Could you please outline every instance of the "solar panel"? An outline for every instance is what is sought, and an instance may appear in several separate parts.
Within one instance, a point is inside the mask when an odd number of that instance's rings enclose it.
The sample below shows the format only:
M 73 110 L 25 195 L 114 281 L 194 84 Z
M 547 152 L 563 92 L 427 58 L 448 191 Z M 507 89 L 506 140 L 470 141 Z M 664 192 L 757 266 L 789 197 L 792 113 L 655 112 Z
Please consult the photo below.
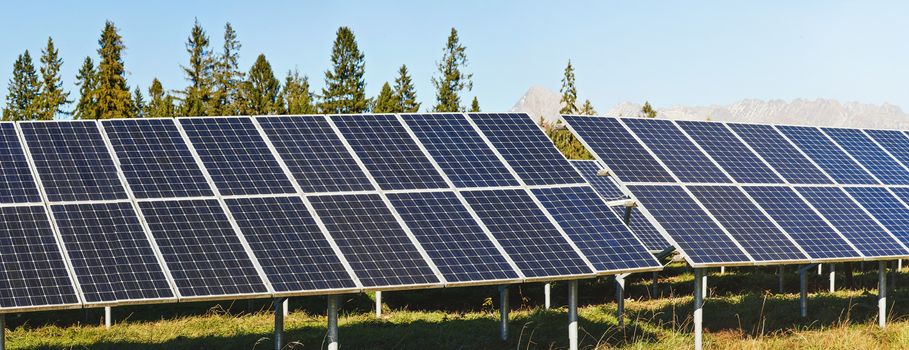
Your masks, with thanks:
M 650 148 L 665 165 L 683 182 L 706 183 L 730 183 L 730 179 L 669 120 L 661 120 L 646 118 L 625 118 L 620 120 L 632 130 L 645 145 Z
M 909 165 L 909 139 L 904 132 L 893 130 L 876 130 L 866 129 L 865 132 L 892 155 L 895 158 L 904 165 Z
M 697 143 L 728 173 L 737 181 L 741 183 L 783 183 L 782 179 L 778 176 L 757 156 L 722 123 L 691 121 L 677 121 L 678 126 L 682 129 Z
M 790 239 L 738 188 L 731 186 L 688 186 L 689 190 L 738 243 L 757 261 L 787 261 L 808 259 Z
M 103 127 L 117 156 L 122 171 L 130 187 L 136 198 L 158 198 L 210 196 L 214 194 L 199 168 L 173 120 L 168 118 L 151 118 L 149 119 L 129 119 L 107 120 L 102 122 Z
M 68 121 L 66 122 L 24 122 L 19 124 L 24 135 L 26 143 L 49 201 L 111 200 L 128 198 L 118 176 L 117 170 L 95 121 Z
M 839 188 L 829 187 L 801 187 L 797 190 L 835 227 L 860 251 L 866 256 L 872 257 L 895 256 L 901 256 L 909 254 L 902 246 L 868 215 Z
M 333 195 L 309 197 L 313 207 L 355 272 L 364 287 L 378 287 L 435 284 L 440 282 L 395 217 L 378 194 L 363 194 L 361 195 Z
M 853 187 L 845 189 L 853 198 L 892 233 L 905 244 L 909 244 L 909 209 L 896 197 L 885 188 L 875 187 Z M 903 189 L 899 189 L 904 195 L 909 194 Z
M 660 225 L 666 230 L 691 261 L 694 265 L 751 262 L 748 257 L 697 204 L 680 186 L 656 185 L 633 185 L 628 187 L 636 196 Z
M 649 251 L 660 251 L 672 246 L 662 235 L 659 231 L 641 211 L 639 207 L 632 208 L 631 215 L 627 224 L 631 230 L 642 242 Z M 624 221 L 626 212 L 626 207 L 611 207 L 611 209 L 618 217 Z
M 311 193 L 375 190 L 367 177 L 324 116 L 271 116 L 269 117 L 257 117 L 256 119 L 304 192 Z
M 10 122 L 0 123 L 0 203 L 29 203 L 42 202 L 22 146 L 17 135 L 14 123 Z
M 258 274 L 254 265 L 219 204 L 215 199 L 203 200 L 155 201 L 138 203 L 143 215 L 170 271 L 182 297 L 203 297 L 264 294 L 269 291 Z
M 780 186 L 750 186 L 743 188 L 768 214 L 775 221 L 813 258 L 820 259 L 855 258 L 860 257 L 859 253 L 829 225 L 806 203 L 798 195 L 792 188 Z
M 427 192 L 423 193 L 404 193 L 388 194 L 389 200 L 448 282 L 469 282 L 512 279 L 520 278 L 470 213 L 453 192 Z
M 580 275 L 593 273 L 585 262 L 577 253 L 524 190 L 481 190 L 461 192 L 471 207 L 524 274 L 528 278 Z
M 582 177 L 577 173 L 549 139 L 526 113 L 470 113 L 469 117 L 503 157 L 522 180 L 528 185 L 543 185 L 585 183 Z
M 127 202 L 105 203 L 58 205 L 51 206 L 52 211 L 80 286 L 86 303 L 133 301 L 145 299 L 166 299 L 175 297 L 163 270 L 132 206 L 128 201 Z
M 597 192 L 602 197 L 607 200 L 620 200 L 629 197 L 622 192 L 622 190 L 613 181 L 609 176 L 599 176 L 598 174 L 601 169 L 599 165 L 593 160 L 570 160 L 572 165 Z
M 296 192 L 291 183 L 272 154 L 250 118 L 244 117 L 216 118 L 200 118 L 182 118 L 178 120 L 221 194 L 226 195 L 284 194 Z
M 456 187 L 474 187 L 519 186 L 518 182 L 473 127 L 463 114 L 403 114 L 402 118 Z
M 800 184 L 831 184 L 830 179 L 814 165 L 770 125 L 740 124 L 729 123 L 728 126 L 747 143 L 768 163 L 782 176 L 791 183 Z
M 63 307 L 80 303 L 72 283 L 43 206 L 0 207 L 0 309 L 17 309 L 51 307 Z
M 662 266 L 635 237 L 622 221 L 618 219 L 601 198 L 589 187 L 564 187 L 559 188 L 533 189 L 533 193 L 597 270 L 604 271 L 650 268 Z
M 337 127 L 382 189 L 387 190 L 448 188 L 444 180 L 416 143 L 410 136 L 394 115 L 349 115 L 347 116 L 332 116 L 332 121 Z
M 877 184 L 877 181 L 846 154 L 835 144 L 828 139 L 818 128 L 811 127 L 780 126 L 776 127 L 797 146 L 809 156 L 828 174 L 840 184 Z
M 901 164 L 896 161 L 860 130 L 856 129 L 823 128 L 823 131 L 859 162 L 878 179 L 885 184 L 891 184 L 902 185 L 909 184 L 909 172 Z
M 621 124 L 616 118 L 571 116 L 563 116 L 572 129 L 591 149 L 594 154 L 609 167 L 622 182 L 676 182 L 668 172 Z

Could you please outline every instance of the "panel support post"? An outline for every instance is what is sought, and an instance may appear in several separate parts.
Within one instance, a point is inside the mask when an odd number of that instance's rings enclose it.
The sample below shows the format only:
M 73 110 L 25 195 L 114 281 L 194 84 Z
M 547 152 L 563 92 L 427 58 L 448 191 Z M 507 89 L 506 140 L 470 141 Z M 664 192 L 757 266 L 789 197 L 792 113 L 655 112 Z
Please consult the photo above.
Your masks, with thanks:
M 5 344 L 5 314 L 0 314 L 0 350 L 4 350 L 6 349 Z
M 284 298 L 284 300 L 282 304 L 282 311 L 283 315 L 286 319 L 287 316 L 289 316 L 289 298 Z
M 106 329 L 112 328 L 111 327 L 112 323 L 111 311 L 111 307 L 104 307 L 104 324 Z M 0 350 L 2 350 L 2 348 L 0 348 Z
M 725 266 L 721 266 L 720 269 L 720 273 L 721 275 L 725 274 Z
M 280 350 L 283 348 L 284 338 L 284 313 L 283 308 L 284 302 L 288 299 L 284 298 L 275 298 L 273 302 L 274 310 L 275 323 L 274 324 L 274 350 Z
M 817 273 L 818 275 L 822 275 L 822 264 L 818 264 L 817 267 Z
M 702 295 L 702 299 L 706 299 L 707 297 L 708 290 L 707 283 L 707 273 L 704 272 L 706 271 L 702 271 L 701 275 L 702 283 L 701 289 Z
M 805 265 L 798 269 L 800 284 L 800 316 L 804 318 L 807 317 L 807 276 L 808 270 L 812 268 L 812 265 Z
M 887 261 L 879 261 L 879 283 L 878 290 L 879 288 L 878 299 L 879 318 L 878 323 L 880 328 L 884 328 L 886 325 L 886 319 L 887 315 L 886 311 L 887 297 Z
M 328 298 L 328 310 L 327 314 L 328 318 L 328 350 L 338 350 L 339 344 L 338 319 L 338 295 L 330 295 Z
M 898 259 L 897 262 L 897 272 L 901 271 L 902 269 L 902 259 Z
M 616 314 L 617 324 L 620 327 L 624 327 L 624 305 L 625 275 L 621 274 L 615 276 L 615 295 L 617 306 Z
M 658 296 L 658 291 L 659 293 L 658 286 L 658 273 L 659 272 L 656 271 L 652 272 L 652 280 L 651 289 L 652 287 L 651 298 L 655 300 Z
M 785 266 L 781 265 L 778 268 L 778 280 L 779 278 L 778 285 L 778 289 L 780 294 L 784 293 L 784 267 Z
M 832 293 L 835 291 L 835 264 L 830 263 L 832 264 L 827 265 L 829 266 L 829 292 Z
M 546 310 L 549 310 L 551 306 L 551 283 L 545 283 L 544 286 L 544 305 Z
M 375 294 L 375 314 L 376 318 L 381 318 L 382 316 L 382 292 L 380 291 L 376 291 Z
M 503 341 L 507 341 L 508 337 L 508 315 L 509 311 L 508 296 L 508 286 L 499 286 L 500 300 L 500 339 Z
M 569 343 L 569 350 L 578 350 L 578 315 L 577 311 L 578 303 L 578 295 L 577 291 L 578 287 L 578 280 L 573 280 L 569 282 L 568 289 L 568 321 Z
M 699 268 L 695 268 L 694 271 L 694 311 L 693 318 L 695 350 L 702 350 L 703 340 L 703 291 L 704 287 L 702 278 L 703 270 Z

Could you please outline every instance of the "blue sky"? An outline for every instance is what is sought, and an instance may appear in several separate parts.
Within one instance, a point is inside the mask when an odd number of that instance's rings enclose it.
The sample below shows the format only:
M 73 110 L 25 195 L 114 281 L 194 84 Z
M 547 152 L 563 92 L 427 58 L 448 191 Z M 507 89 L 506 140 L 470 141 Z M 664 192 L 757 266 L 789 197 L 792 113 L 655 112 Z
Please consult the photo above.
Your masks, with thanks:
M 224 22 L 232 22 L 242 43 L 241 66 L 246 71 L 259 53 L 265 53 L 279 77 L 294 67 L 310 77 L 315 88 L 321 88 L 335 31 L 340 26 L 351 26 L 366 57 L 367 90 L 375 96 L 384 81 L 393 80 L 400 64 L 409 65 L 425 108 L 435 97 L 430 81 L 450 27 L 457 27 L 466 48 L 475 85 L 465 100 L 477 95 L 484 110 L 508 110 L 532 84 L 558 90 L 566 60 L 575 62 L 579 97 L 590 99 L 601 112 L 619 102 L 650 100 L 655 106 L 725 104 L 744 98 L 832 98 L 848 101 L 897 104 L 909 112 L 909 2 L 903 1 L 528 1 L 389 2 L 225 1 L 159 1 L 16 2 L 0 14 L 0 80 L 4 97 L 15 57 L 28 48 L 36 59 L 48 36 L 54 37 L 64 59 L 65 85 L 72 90 L 76 71 L 86 55 L 95 55 L 98 36 L 106 18 L 115 21 L 127 45 L 125 58 L 130 86 L 146 89 L 153 77 L 161 79 L 167 89 L 180 89 L 186 84 L 179 66 L 187 61 L 184 44 L 195 17 L 207 28 L 215 46 L 220 47 Z

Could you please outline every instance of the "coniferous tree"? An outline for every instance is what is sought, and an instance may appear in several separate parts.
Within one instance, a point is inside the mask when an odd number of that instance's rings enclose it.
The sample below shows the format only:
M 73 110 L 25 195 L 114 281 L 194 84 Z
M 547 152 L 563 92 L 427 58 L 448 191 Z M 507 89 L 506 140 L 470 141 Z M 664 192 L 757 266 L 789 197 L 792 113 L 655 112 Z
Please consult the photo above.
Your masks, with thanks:
M 590 101 L 591 100 L 585 100 L 585 101 L 580 110 L 578 113 L 581 115 L 586 115 L 593 116 L 597 115 L 597 112 Z
M 438 63 L 438 69 L 439 77 L 433 77 L 432 82 L 436 89 L 436 104 L 432 109 L 437 112 L 453 112 L 462 111 L 460 94 L 463 90 L 472 91 L 472 75 L 462 71 L 467 65 L 466 48 L 460 43 L 457 30 L 452 28 L 446 44 L 441 62 Z
M 125 48 L 122 39 L 113 22 L 107 21 L 100 37 L 98 53 L 100 57 L 96 79 L 95 97 L 97 104 L 97 118 L 101 119 L 131 117 L 133 116 L 133 103 L 125 76 L 125 69 L 122 57 L 122 53 Z
M 39 94 L 37 105 L 37 118 L 40 120 L 51 120 L 58 114 L 68 114 L 61 107 L 72 102 L 68 99 L 69 93 L 64 90 L 60 71 L 63 61 L 59 56 L 59 52 L 55 47 L 52 38 L 49 37 L 46 48 L 42 52 L 40 73 L 41 79 Z
M 39 84 L 33 61 L 27 49 L 23 54 L 20 54 L 14 64 L 13 71 L 13 75 L 9 82 L 8 91 L 6 98 L 6 107 L 3 111 L 2 115 L 2 119 L 6 121 L 33 120 L 37 119 L 37 100 L 39 96 Z
M 400 111 L 406 113 L 413 113 L 418 112 L 421 105 L 421 103 L 417 102 L 417 97 L 414 85 L 413 84 L 412 79 L 409 75 L 406 65 L 402 65 L 399 71 L 399 76 L 395 79 L 394 94 L 395 97 L 398 102 Z
M 376 99 L 375 104 L 372 111 L 376 113 L 396 113 L 403 112 L 400 108 L 400 106 L 398 102 L 395 98 L 394 94 L 390 85 L 386 82 L 382 87 L 380 93 Z
M 569 159 L 579 159 L 590 160 L 594 158 L 584 146 L 571 131 L 566 128 L 559 125 L 558 122 L 552 123 L 548 123 L 542 120 L 540 122 L 543 127 L 544 131 L 558 149 Z
M 196 20 L 185 45 L 186 51 L 189 55 L 189 66 L 181 66 L 187 80 L 191 83 L 181 93 L 183 100 L 181 106 L 181 113 L 185 116 L 200 116 L 209 115 L 207 109 L 212 105 L 213 83 L 213 70 L 216 62 L 209 47 L 209 38 L 200 23 Z
M 299 71 L 295 69 L 296 70 L 288 71 L 282 93 L 282 98 L 284 102 L 284 107 L 287 114 L 314 114 L 318 113 L 313 102 L 314 98 L 313 94 L 310 89 L 308 77 L 304 76 L 300 76 Z
M 77 81 L 75 85 L 79 86 L 80 97 L 74 110 L 74 118 L 86 120 L 98 118 L 98 109 L 95 91 L 97 87 L 97 73 L 93 61 L 90 57 L 86 57 L 83 64 L 76 77 Z
M 649 101 L 645 101 L 645 103 L 642 107 L 641 110 L 640 117 L 653 118 L 657 117 L 657 113 L 650 104 Z
M 472 101 L 470 109 L 467 111 L 472 112 L 481 112 L 478 100 L 476 96 L 475 95 Z
M 365 93 L 366 83 L 364 78 L 365 66 L 365 56 L 359 49 L 353 32 L 348 27 L 340 27 L 337 32 L 331 55 L 332 69 L 325 71 L 325 86 L 322 91 L 322 101 L 319 109 L 324 113 L 361 113 L 368 110 L 370 102 Z
M 136 87 L 133 94 L 133 100 L 134 116 L 138 118 L 142 118 L 146 117 L 146 111 L 147 107 L 146 102 L 140 88 Z
M 174 117 L 176 113 L 173 98 L 171 95 L 166 93 L 160 81 L 156 77 L 150 86 L 148 91 L 150 100 L 145 109 L 145 117 L 153 118 L 156 117 Z
M 241 114 L 250 115 L 277 114 L 281 113 L 283 108 L 279 102 L 280 82 L 275 76 L 271 67 L 264 54 L 260 54 L 247 75 L 247 79 L 243 84 L 243 88 L 242 97 L 244 104 Z
M 564 75 L 562 81 L 562 86 L 560 90 L 561 94 L 562 94 L 560 102 L 562 106 L 559 112 L 560 114 L 569 115 L 578 113 L 577 104 L 577 92 L 575 84 L 575 79 L 574 68 L 569 59 L 567 66 L 564 71 Z
M 244 78 L 244 73 L 239 70 L 239 52 L 241 45 L 237 38 L 237 34 L 229 22 L 225 24 L 224 41 L 224 45 L 221 53 L 218 57 L 213 70 L 214 90 L 209 111 L 213 115 L 234 115 L 239 113 L 239 88 Z

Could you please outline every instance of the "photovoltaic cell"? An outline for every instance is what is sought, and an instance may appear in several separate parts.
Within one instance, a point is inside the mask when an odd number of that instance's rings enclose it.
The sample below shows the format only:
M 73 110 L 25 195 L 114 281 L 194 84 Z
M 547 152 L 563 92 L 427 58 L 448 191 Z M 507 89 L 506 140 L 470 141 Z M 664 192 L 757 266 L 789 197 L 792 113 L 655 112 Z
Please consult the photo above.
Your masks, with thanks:
M 611 180 L 609 176 L 601 176 L 597 175 L 601 169 L 599 165 L 593 160 L 574 160 L 570 161 L 572 165 L 597 192 L 602 197 L 607 200 L 619 200 L 627 198 L 627 197 L 615 183 Z
M 909 209 L 896 197 L 885 188 L 873 187 L 854 187 L 846 189 L 849 194 L 863 207 L 869 212 L 894 235 L 905 244 L 909 244 Z M 905 189 L 898 189 L 905 196 L 907 194 Z
M 591 147 L 591 151 L 601 160 L 624 182 L 676 182 L 668 172 L 622 125 L 617 118 L 570 116 L 562 116 L 582 140 Z
M 30 203 L 41 202 L 40 196 L 25 155 L 15 129 L 15 124 L 10 122 L 0 123 L 0 203 Z
M 55 205 L 51 207 L 54 217 L 67 250 L 86 302 L 90 303 L 171 298 L 175 297 L 163 270 L 141 225 L 138 217 L 129 201 L 128 202 L 106 203 Z
M 893 185 L 902 185 L 909 184 L 909 172 L 899 163 L 889 155 L 860 130 L 856 129 L 823 128 L 823 131 L 883 183 Z
M 496 114 L 488 113 L 472 113 L 468 115 L 518 175 L 528 185 L 543 185 L 585 183 L 583 179 L 571 166 L 563 155 L 559 152 L 551 141 L 526 113 L 500 113 Z
M 598 271 L 605 271 L 661 267 L 661 265 L 633 235 L 627 226 L 613 214 L 603 200 L 589 187 L 566 187 L 560 188 L 533 189 L 533 193 Z
M 250 118 L 244 117 L 216 118 L 196 118 L 179 118 L 179 123 L 183 128 L 221 194 L 230 195 L 282 194 L 295 193 L 293 186 L 270 151 Z
M 468 210 L 452 192 L 427 192 L 423 193 L 400 193 L 388 195 L 391 202 L 448 282 L 463 282 L 514 279 L 519 277 L 493 243 L 486 235 L 480 225 L 473 218 Z
M 708 264 L 746 262 L 752 261 L 743 252 L 680 186 L 652 185 L 633 185 L 628 187 L 674 240 L 694 264 Z
M 662 251 L 672 245 L 663 237 L 659 231 L 644 215 L 639 208 L 632 208 L 630 219 L 628 225 L 631 230 L 642 242 L 649 251 Z M 623 206 L 610 208 L 618 217 L 624 221 L 626 210 Z
M 257 117 L 256 120 L 261 126 L 304 192 L 313 193 L 374 190 L 373 185 L 334 131 L 324 116 L 275 116 L 271 117 Z
M 135 197 L 140 199 L 149 198 L 158 198 L 211 196 L 213 193 L 172 118 L 150 118 L 148 119 L 123 119 L 102 121 L 104 129 L 119 160 L 120 166 Z
M 879 225 L 869 216 L 839 188 L 825 187 L 799 187 L 798 191 L 834 226 L 856 247 L 866 256 L 870 257 L 893 256 L 907 255 L 907 251 Z
M 300 197 L 280 197 L 276 198 L 238 198 L 225 200 L 240 229 L 276 292 L 311 291 L 345 289 L 356 288 L 355 284 Z
M 584 261 L 570 245 L 528 194 L 522 190 L 483 190 L 481 191 L 464 191 L 462 194 L 476 213 L 520 269 L 528 277 L 549 277 L 588 274 L 593 273 Z
M 182 200 L 178 201 L 165 201 L 139 202 L 140 208 L 179 290 L 182 297 L 203 297 L 268 293 L 267 288 L 259 276 L 253 264 L 228 220 L 226 215 L 216 200 Z
M 782 179 L 778 176 L 757 156 L 743 143 L 722 123 L 693 121 L 677 121 L 678 125 L 714 159 L 728 173 L 740 183 L 783 183 Z
M 405 114 L 401 116 L 413 132 L 443 170 L 456 187 L 476 187 L 519 186 L 518 182 L 476 131 L 463 114 Z
M 790 183 L 801 184 L 831 184 L 830 179 L 814 165 L 770 125 L 740 124 L 729 123 L 728 126 L 747 143 L 768 163 Z
M 318 215 L 350 264 L 358 278 L 365 287 L 435 284 L 440 282 L 420 253 L 378 194 L 363 194 L 361 195 L 341 195 L 313 196 L 309 198 Z
M 893 130 L 869 130 L 863 130 L 869 135 L 903 165 L 909 166 L 909 139 L 904 132 Z
M 688 188 L 701 203 L 726 230 L 756 261 L 783 261 L 808 259 L 788 237 L 766 216 L 760 210 L 741 190 L 732 186 L 688 186 Z
M 69 121 L 67 122 L 37 122 L 19 123 L 49 201 L 111 200 L 128 198 L 118 177 L 117 170 L 95 121 Z
M 779 130 L 810 157 L 825 171 L 840 184 L 878 184 L 873 178 L 835 144 L 828 139 L 817 127 L 777 126 Z
M 781 186 L 750 186 L 743 189 L 800 245 L 813 259 L 855 258 L 861 256 L 837 232 L 790 188 Z
M 620 120 L 626 125 L 644 142 L 682 182 L 709 183 L 730 183 L 730 179 L 702 152 L 669 120 L 661 120 L 646 118 L 625 118 Z

